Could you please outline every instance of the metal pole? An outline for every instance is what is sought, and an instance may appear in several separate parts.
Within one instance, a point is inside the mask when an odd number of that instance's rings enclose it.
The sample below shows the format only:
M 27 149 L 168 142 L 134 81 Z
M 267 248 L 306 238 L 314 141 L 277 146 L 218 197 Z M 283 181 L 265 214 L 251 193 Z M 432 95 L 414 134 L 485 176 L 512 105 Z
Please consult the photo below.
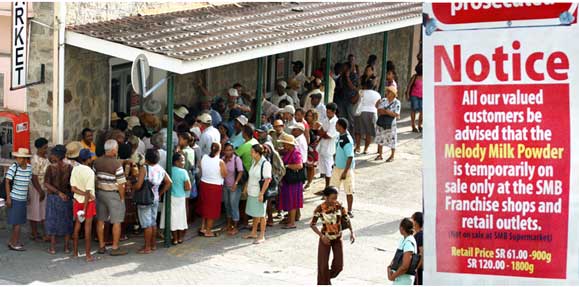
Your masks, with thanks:
M 142 112 L 143 110 L 143 102 L 146 92 L 145 73 L 145 69 L 143 61 L 139 59 L 139 65 L 140 71 L 139 84 L 141 91 L 139 94 L 139 111 Z
M 388 47 L 388 31 L 383 32 L 383 45 L 382 62 L 382 66 L 380 82 L 380 93 L 382 96 L 386 96 L 384 95 L 386 80 L 387 59 Z
M 259 128 L 261 125 L 262 103 L 263 105 L 263 79 L 264 61 L 265 59 L 266 58 L 262 57 L 257 59 L 258 63 L 257 88 L 256 95 L 256 113 L 255 111 L 256 117 L 256 128 Z
M 331 43 L 327 43 L 326 46 L 326 63 L 324 79 L 324 104 L 327 104 L 329 101 L 329 92 L 330 87 L 329 83 L 330 79 L 329 80 L 330 75 L 331 63 Z
M 166 161 L 167 165 L 167 172 L 170 177 L 171 175 L 171 170 L 170 165 L 172 164 L 173 148 L 172 134 L 173 130 L 173 123 L 174 89 L 174 78 L 172 74 L 169 74 L 168 79 L 167 108 L 168 121 L 167 130 L 167 157 Z M 171 200 L 170 191 L 167 191 L 164 196 L 165 210 L 164 208 L 165 216 L 164 245 L 167 248 L 171 246 Z

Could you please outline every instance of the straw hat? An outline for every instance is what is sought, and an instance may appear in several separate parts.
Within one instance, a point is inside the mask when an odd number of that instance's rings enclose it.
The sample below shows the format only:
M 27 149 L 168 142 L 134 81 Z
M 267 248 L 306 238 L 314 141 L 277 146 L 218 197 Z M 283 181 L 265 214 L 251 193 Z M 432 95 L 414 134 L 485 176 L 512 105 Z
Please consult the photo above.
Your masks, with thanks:
M 120 120 L 120 119 L 117 114 L 118 113 L 114 112 L 111 114 L 111 121 L 115 121 Z
M 83 147 L 81 143 L 78 141 L 75 141 L 71 142 L 66 145 L 66 157 L 72 159 L 79 157 L 80 151 Z
M 393 86 L 389 86 L 387 87 L 386 88 L 387 92 L 391 92 L 392 93 L 396 96 L 397 96 L 397 88 Z
M 288 144 L 294 146 L 295 146 L 295 140 L 294 136 L 287 134 L 282 134 L 282 136 L 278 139 L 278 143 L 283 143 Z
M 161 109 L 161 105 L 158 101 L 151 98 L 146 100 L 145 101 L 143 104 L 143 111 L 146 113 L 152 114 L 156 114 L 160 113 Z
M 12 152 L 12 156 L 16 158 L 29 158 L 33 156 L 30 153 L 29 149 L 24 148 L 20 148 L 16 151 L 18 152 Z

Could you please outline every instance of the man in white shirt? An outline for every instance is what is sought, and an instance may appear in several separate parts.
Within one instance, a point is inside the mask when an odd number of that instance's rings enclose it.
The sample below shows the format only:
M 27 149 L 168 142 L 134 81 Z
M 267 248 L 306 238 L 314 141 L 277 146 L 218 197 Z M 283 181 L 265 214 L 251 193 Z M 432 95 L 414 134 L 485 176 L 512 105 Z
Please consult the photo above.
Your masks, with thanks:
M 302 159 L 303 164 L 307 163 L 308 147 L 307 140 L 304 133 L 305 131 L 305 127 L 303 123 L 297 123 L 292 126 L 291 125 L 292 135 L 295 137 L 297 145 L 296 146 L 300 152 Z
M 319 132 L 321 139 L 318 146 L 319 158 L 319 168 L 321 174 L 326 180 L 325 188 L 329 186 L 332 174 L 332 170 L 334 163 L 334 156 L 336 149 L 336 141 L 339 134 L 336 129 L 336 124 L 338 120 L 336 115 L 337 107 L 336 103 L 330 103 L 326 105 L 326 117 L 322 120 L 320 120 L 322 127 Z
M 311 100 L 312 108 L 316 110 L 318 113 L 318 121 L 322 122 L 326 117 L 326 107 L 322 102 L 322 94 L 318 93 L 319 94 L 315 94 L 311 95 Z
M 280 107 L 280 103 L 283 101 L 287 101 L 290 105 L 294 105 L 294 100 L 286 93 L 287 83 L 282 80 L 277 82 L 275 90 L 268 95 L 269 100 L 275 105 L 279 107 Z
M 313 80 L 313 90 L 312 90 L 307 94 L 305 98 L 305 102 L 303 106 L 304 110 L 307 111 L 313 108 L 312 104 L 311 103 L 311 95 L 316 94 L 324 94 L 321 90 L 322 83 L 321 79 L 317 79 L 317 78 Z
M 199 143 L 203 155 L 208 155 L 211 151 L 211 147 L 212 143 L 221 141 L 221 136 L 218 130 L 212 126 L 212 117 L 206 113 L 199 116 L 197 120 L 200 126 L 202 132 Z
M 287 105 L 281 111 L 282 115 L 282 119 L 284 123 L 284 130 L 287 134 L 291 134 L 291 127 L 295 125 L 297 123 L 295 119 L 295 109 L 292 105 Z
M 293 79 L 299 82 L 300 86 L 299 93 L 301 95 L 303 95 L 305 82 L 307 81 L 307 77 L 303 71 L 304 65 L 302 61 L 295 61 L 291 63 L 293 65 L 292 69 L 295 75 L 292 79 Z

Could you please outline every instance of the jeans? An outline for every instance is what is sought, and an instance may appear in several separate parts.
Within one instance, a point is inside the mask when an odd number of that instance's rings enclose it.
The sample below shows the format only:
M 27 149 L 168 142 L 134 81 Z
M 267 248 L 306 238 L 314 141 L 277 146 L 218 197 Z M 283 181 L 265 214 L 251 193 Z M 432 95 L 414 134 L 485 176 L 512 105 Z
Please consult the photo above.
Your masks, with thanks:
M 138 208 L 138 215 L 140 224 L 143 229 L 156 226 L 157 211 L 158 209 L 159 203 L 158 201 L 154 201 L 154 203 L 150 205 L 139 205 Z
M 231 217 L 233 221 L 238 222 L 240 218 L 239 204 L 241 195 L 241 190 L 242 186 L 238 185 L 237 189 L 233 193 L 231 187 L 224 186 L 223 191 L 223 198 L 227 217 Z

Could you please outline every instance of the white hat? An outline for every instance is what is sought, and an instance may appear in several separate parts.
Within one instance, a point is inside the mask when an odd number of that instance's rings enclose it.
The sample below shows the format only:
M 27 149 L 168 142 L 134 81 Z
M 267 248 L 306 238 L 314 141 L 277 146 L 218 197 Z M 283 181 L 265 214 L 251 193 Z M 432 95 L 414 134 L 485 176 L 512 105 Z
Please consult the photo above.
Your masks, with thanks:
M 290 129 L 298 129 L 302 131 L 302 132 L 305 131 L 305 125 L 303 123 L 299 123 L 299 122 L 295 124 L 290 127 Z
M 242 126 L 246 126 L 248 123 L 249 122 L 246 116 L 242 115 L 241 115 L 236 118 L 236 119 Z
M 206 113 L 205 113 L 201 115 L 200 115 L 197 120 L 205 124 L 210 124 L 212 123 L 212 119 L 210 114 Z
M 285 113 L 290 113 L 292 115 L 296 114 L 295 113 L 295 108 L 291 105 L 287 105 L 283 108 L 282 112 Z
M 179 118 L 184 119 L 189 113 L 189 112 L 187 108 L 183 106 L 181 106 L 181 107 L 174 111 L 174 114 L 178 116 Z
M 279 80 L 277 84 L 283 87 L 284 89 L 287 88 L 287 82 L 283 80 Z
M 16 158 L 29 158 L 33 156 L 30 153 L 29 149 L 24 148 L 20 148 L 16 151 L 18 152 L 12 152 L 12 156 Z
M 143 106 L 143 111 L 150 114 L 156 114 L 160 113 L 161 109 L 161 105 L 160 102 L 154 99 L 150 98 L 150 99 L 145 100 Z
M 125 117 L 124 119 L 127 123 L 127 125 L 128 129 L 132 129 L 133 127 L 140 126 L 140 121 L 138 117 L 134 116 L 128 116 L 130 117 Z
M 228 91 L 228 95 L 234 97 L 239 97 L 239 95 L 238 90 L 234 88 L 230 88 Z
M 199 127 L 197 126 L 195 126 L 190 129 L 190 132 L 194 134 L 197 139 L 199 139 L 202 133 Z

